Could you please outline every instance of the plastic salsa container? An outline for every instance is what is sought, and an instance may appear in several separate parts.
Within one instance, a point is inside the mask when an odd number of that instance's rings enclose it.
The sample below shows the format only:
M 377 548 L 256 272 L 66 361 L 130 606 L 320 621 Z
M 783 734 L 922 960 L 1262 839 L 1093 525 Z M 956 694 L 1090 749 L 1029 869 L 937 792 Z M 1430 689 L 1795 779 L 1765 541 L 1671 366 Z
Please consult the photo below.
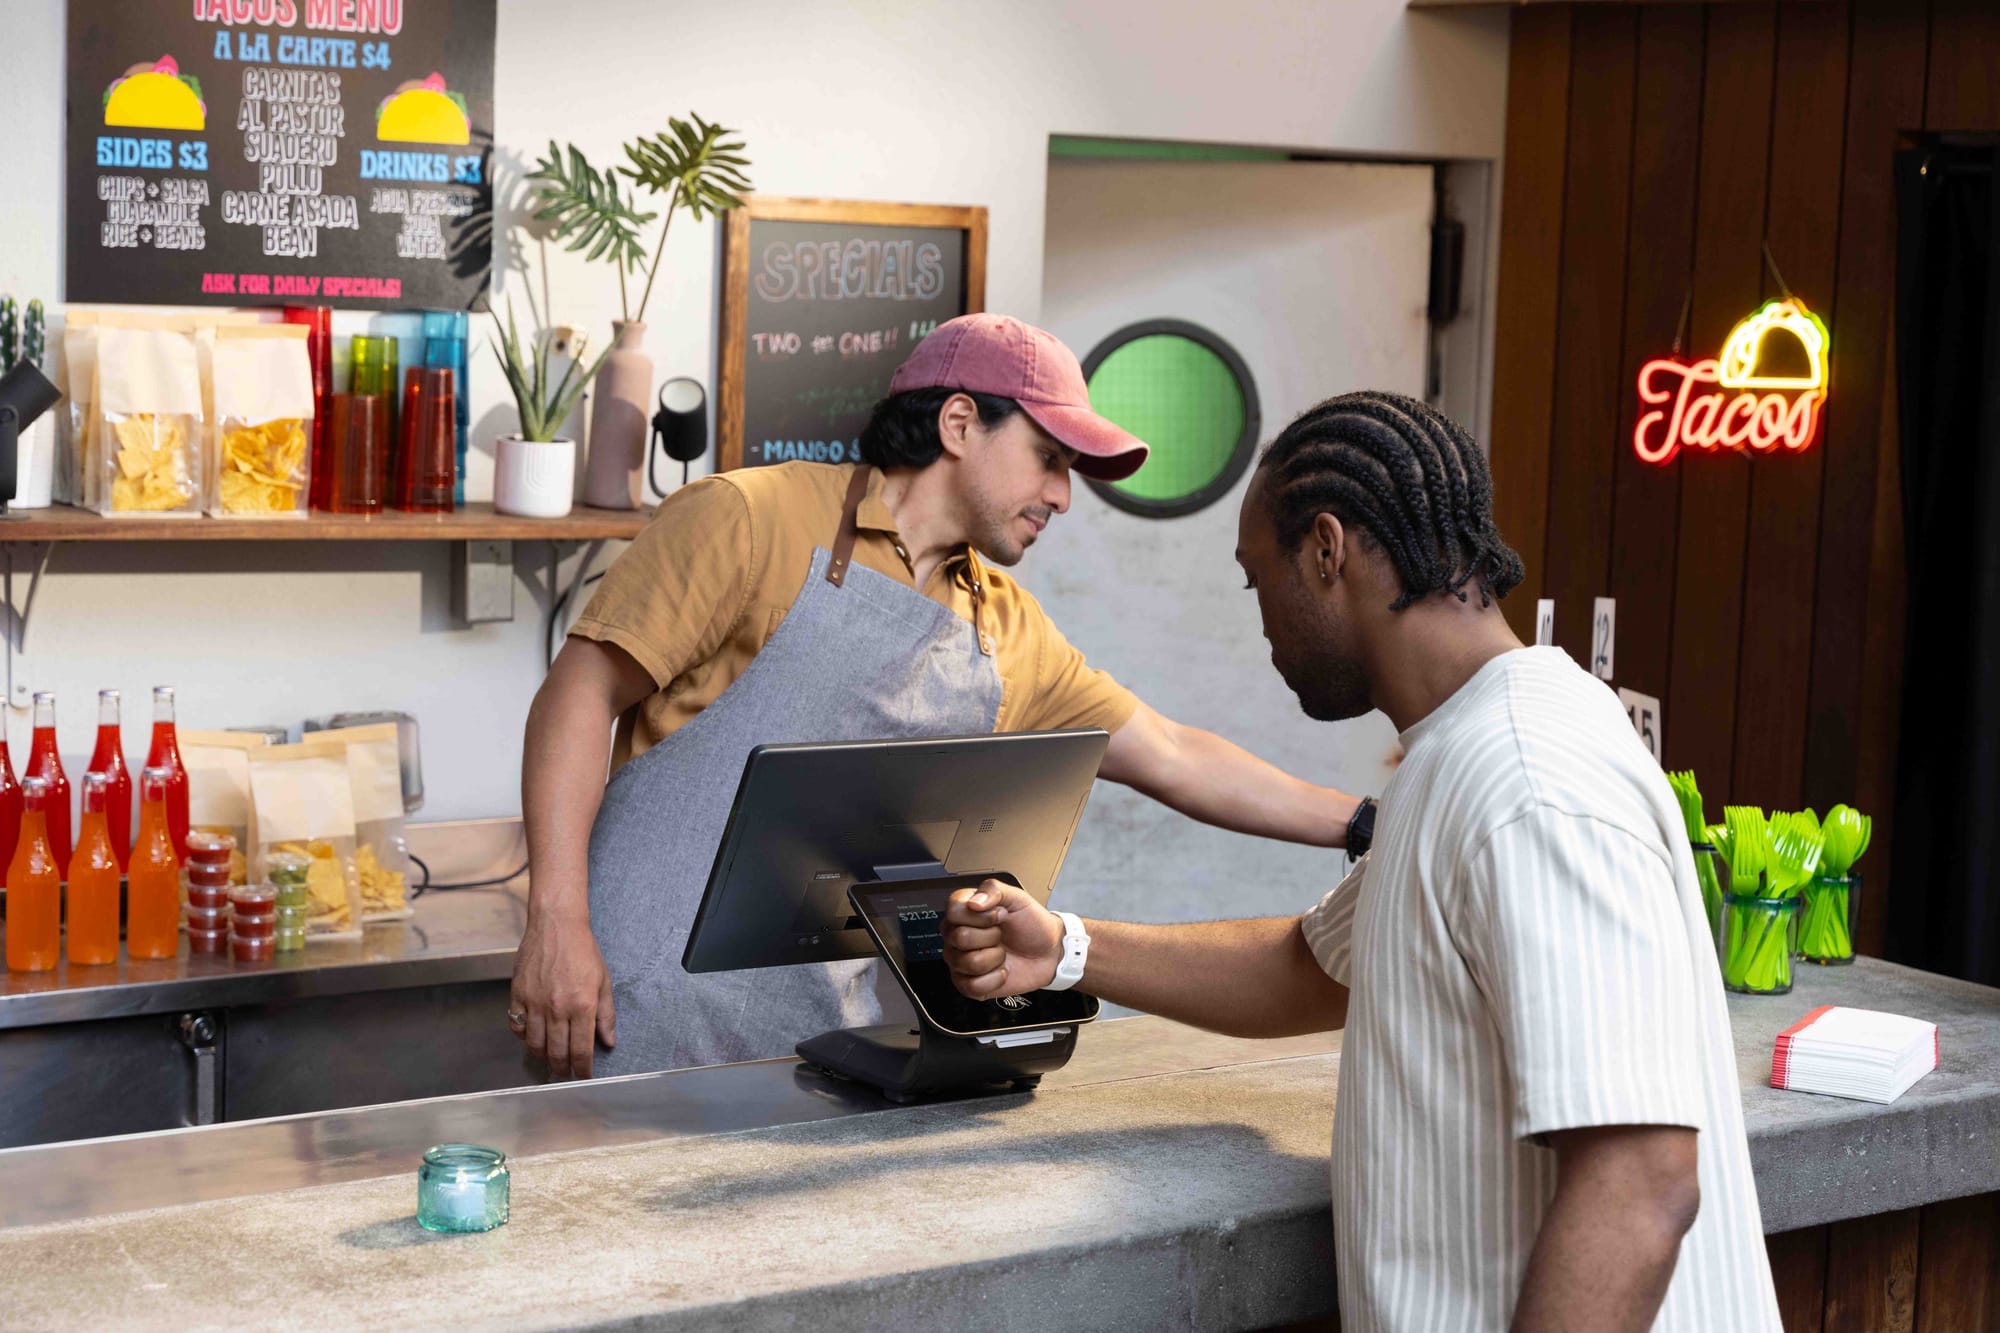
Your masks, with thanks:
M 188 882 L 192 885 L 198 884 L 211 887 L 228 888 L 231 882 L 231 873 L 226 865 L 211 865 L 191 862 L 187 869 Z
M 269 884 L 246 884 L 233 887 L 229 895 L 232 907 L 241 915 L 272 915 L 277 905 L 277 889 Z
M 237 937 L 265 940 L 272 938 L 277 932 L 276 917 L 271 915 L 245 916 L 237 913 L 231 920 L 229 928 Z
M 226 889 L 191 884 L 188 889 L 188 904 L 190 908 L 196 908 L 226 911 L 230 905 L 230 900 Z
M 229 938 L 229 948 L 232 956 L 237 962 L 268 961 L 273 958 L 275 951 L 275 941 L 271 938 L 247 938 L 239 934 L 232 933 Z
M 185 910 L 185 924 L 189 931 L 207 931 L 226 930 L 230 923 L 230 910 L 226 905 L 220 906 L 199 905 L 191 902 Z
M 228 929 L 217 931 L 190 930 L 187 934 L 189 953 L 193 955 L 206 954 L 210 955 L 227 953 L 229 949 L 230 935 Z
M 265 876 L 269 883 L 281 891 L 287 888 L 306 889 L 311 862 L 309 857 L 295 852 L 285 851 L 271 851 L 265 857 Z
M 227 872 L 231 854 L 237 847 L 236 839 L 230 834 L 199 830 L 192 830 L 186 836 L 186 852 L 190 867 L 199 865 L 220 866 Z

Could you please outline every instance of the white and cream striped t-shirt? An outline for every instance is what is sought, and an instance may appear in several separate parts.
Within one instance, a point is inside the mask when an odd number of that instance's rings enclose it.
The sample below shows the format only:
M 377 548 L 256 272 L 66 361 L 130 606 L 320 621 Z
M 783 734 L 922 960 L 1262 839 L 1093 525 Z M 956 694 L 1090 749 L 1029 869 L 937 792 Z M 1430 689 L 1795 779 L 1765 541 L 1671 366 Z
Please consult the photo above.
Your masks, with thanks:
M 1347 1331 L 1501 1329 L 1509 1324 L 1542 1220 L 1556 1189 L 1556 1155 L 1539 1137 L 1565 1128 L 1658 1123 L 1698 1128 L 1700 1204 L 1654 1328 L 1708 1333 L 1780 1329 L 1741 1114 L 1741 1096 L 1724 996 L 1685 832 L 1663 773 L 1637 739 L 1613 693 L 1554 648 L 1528 648 L 1492 660 L 1442 706 L 1401 735 L 1406 757 L 1382 797 L 1373 852 L 1301 922 L 1307 939 L 1326 972 L 1351 988 L 1332 1147 L 1333 1203 L 1342 1325 Z

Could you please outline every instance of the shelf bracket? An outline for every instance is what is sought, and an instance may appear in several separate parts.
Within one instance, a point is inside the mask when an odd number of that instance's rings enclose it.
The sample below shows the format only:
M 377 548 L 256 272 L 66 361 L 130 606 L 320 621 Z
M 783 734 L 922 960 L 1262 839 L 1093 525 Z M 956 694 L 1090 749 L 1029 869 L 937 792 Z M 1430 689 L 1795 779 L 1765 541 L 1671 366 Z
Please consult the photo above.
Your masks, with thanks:
M 10 542 L 5 544 L 4 575 L 0 575 L 0 587 L 4 587 L 4 629 L 7 650 L 6 677 L 8 703 L 15 707 L 26 708 L 31 702 L 31 689 L 26 661 L 27 637 L 33 605 L 56 544 L 52 542 Z
M 536 587 L 538 598 L 548 610 L 544 636 L 547 660 L 551 665 L 566 633 L 565 616 L 574 609 L 584 587 L 591 581 L 590 571 L 610 539 L 599 538 L 586 540 L 550 540 L 545 543 L 548 554 L 546 574 Z M 570 578 L 563 578 L 563 566 L 568 557 L 580 549 L 582 553 Z
M 452 582 L 452 607 L 455 620 L 462 625 L 513 621 L 514 617 L 514 543 L 506 540 L 474 540 L 455 543 L 453 549 Z

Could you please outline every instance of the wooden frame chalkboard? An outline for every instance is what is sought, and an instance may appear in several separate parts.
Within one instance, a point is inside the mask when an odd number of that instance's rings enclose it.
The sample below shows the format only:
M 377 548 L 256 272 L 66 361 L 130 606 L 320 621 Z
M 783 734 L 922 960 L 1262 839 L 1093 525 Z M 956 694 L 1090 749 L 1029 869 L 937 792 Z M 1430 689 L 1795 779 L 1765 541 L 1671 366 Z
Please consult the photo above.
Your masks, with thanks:
M 928 205 L 749 196 L 742 207 L 724 214 L 717 418 L 717 469 L 724 470 L 799 457 L 851 462 L 854 405 L 879 396 L 926 327 L 945 318 L 984 309 L 987 215 L 984 207 Z M 778 448 L 761 436 L 746 460 L 745 436 L 769 418 L 773 399 L 785 392 L 815 395 L 846 424 Z M 790 251 L 774 256 L 771 243 L 781 235 L 807 237 L 805 263 Z M 765 330 L 780 302 L 802 328 L 788 331 Z M 824 260 L 837 255 L 850 257 L 831 269 Z M 934 231 L 921 245 L 910 239 Z

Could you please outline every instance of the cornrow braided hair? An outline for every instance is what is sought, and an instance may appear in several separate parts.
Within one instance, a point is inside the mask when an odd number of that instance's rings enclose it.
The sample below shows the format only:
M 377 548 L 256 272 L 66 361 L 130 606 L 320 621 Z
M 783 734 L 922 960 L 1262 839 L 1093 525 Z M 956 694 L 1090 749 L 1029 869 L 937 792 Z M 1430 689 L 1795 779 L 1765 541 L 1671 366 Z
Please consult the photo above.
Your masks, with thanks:
M 1293 420 L 1267 449 L 1258 466 L 1271 472 L 1268 502 L 1282 549 L 1291 550 L 1309 533 L 1319 512 L 1366 531 L 1385 549 L 1401 579 L 1403 591 L 1389 609 L 1399 611 L 1434 592 L 1447 591 L 1466 601 L 1466 584 L 1477 581 L 1483 607 L 1512 590 L 1525 575 L 1520 557 L 1501 540 L 1492 520 L 1490 473 L 1480 448 L 1464 428 L 1422 401 L 1387 392 L 1361 391 L 1328 399 Z

